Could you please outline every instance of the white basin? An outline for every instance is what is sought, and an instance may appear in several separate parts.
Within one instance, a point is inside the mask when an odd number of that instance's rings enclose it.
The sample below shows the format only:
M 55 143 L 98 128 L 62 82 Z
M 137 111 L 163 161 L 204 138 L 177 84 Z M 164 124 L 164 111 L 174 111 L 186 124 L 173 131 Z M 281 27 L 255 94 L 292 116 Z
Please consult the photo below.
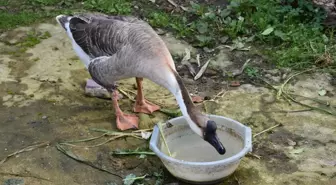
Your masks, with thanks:
M 252 151 L 252 136 L 250 128 L 234 120 L 222 116 L 212 115 L 207 115 L 217 123 L 217 134 L 220 140 L 226 149 L 226 153 L 224 155 L 220 155 L 209 143 L 205 141 L 191 130 L 184 117 L 178 117 L 170 120 L 166 123 L 162 125 L 163 131 L 165 138 L 173 157 L 169 156 L 157 125 L 154 128 L 150 142 L 150 148 L 161 160 L 169 172 L 177 178 L 185 182 L 196 184 L 210 184 L 217 183 L 233 173 L 237 168 L 241 160 L 247 153 Z

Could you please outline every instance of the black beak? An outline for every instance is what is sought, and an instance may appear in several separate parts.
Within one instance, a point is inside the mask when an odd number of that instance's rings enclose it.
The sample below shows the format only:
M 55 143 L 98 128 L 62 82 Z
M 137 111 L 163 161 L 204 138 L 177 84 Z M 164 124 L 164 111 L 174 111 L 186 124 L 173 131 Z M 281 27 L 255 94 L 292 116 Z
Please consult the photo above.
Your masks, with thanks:
M 223 155 L 227 152 L 226 151 L 224 147 L 221 142 L 220 142 L 216 132 L 217 128 L 217 126 L 215 122 L 211 120 L 208 120 L 207 123 L 205 130 L 204 128 L 204 133 L 203 138 L 208 142 L 216 149 L 219 154 Z
M 227 152 L 226 151 L 224 147 L 221 142 L 220 142 L 218 137 L 216 133 L 205 133 L 204 139 L 208 142 L 216 149 L 219 154 L 223 155 Z

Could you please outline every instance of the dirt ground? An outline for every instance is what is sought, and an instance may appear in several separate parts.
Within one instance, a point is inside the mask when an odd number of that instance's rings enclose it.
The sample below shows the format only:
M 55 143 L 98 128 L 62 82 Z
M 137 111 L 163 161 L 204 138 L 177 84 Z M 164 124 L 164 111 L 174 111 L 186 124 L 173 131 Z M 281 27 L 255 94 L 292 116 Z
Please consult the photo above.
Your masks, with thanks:
M 77 58 L 64 31 L 53 20 L 49 23 L 34 25 L 1 34 L 0 53 L 0 120 L 0 161 L 10 154 L 37 143 L 50 142 L 48 145 L 13 156 L 0 165 L 0 183 L 6 185 L 12 184 L 57 185 L 101 185 L 122 184 L 122 178 L 132 173 L 138 176 L 164 171 L 164 184 L 173 183 L 183 184 L 170 175 L 156 156 L 149 156 L 142 158 L 135 156 L 111 156 L 110 151 L 118 149 L 134 149 L 148 146 L 148 141 L 129 137 L 112 141 L 98 147 L 69 147 L 73 153 L 95 165 L 115 173 L 120 177 L 96 169 L 72 159 L 60 152 L 55 146 L 58 141 L 84 139 L 100 135 L 89 128 L 116 130 L 111 100 L 89 97 L 84 94 L 85 80 L 90 76 Z M 236 172 L 220 184 L 247 185 L 279 184 L 329 185 L 336 184 L 336 117 L 316 110 L 310 110 L 297 104 L 290 103 L 283 99 L 276 99 L 275 93 L 268 88 L 251 85 L 242 79 L 240 87 L 229 87 L 230 79 L 221 76 L 225 71 L 239 69 L 246 59 L 237 57 L 224 48 L 210 65 L 212 66 L 201 79 L 194 82 L 185 67 L 180 67 L 178 59 L 176 63 L 191 93 L 212 97 L 223 89 L 224 95 L 217 98 L 217 102 L 209 101 L 204 103 L 205 109 L 208 113 L 221 115 L 235 119 L 251 127 L 254 134 L 278 124 L 283 125 L 253 138 L 253 152 L 244 158 Z M 326 101 L 332 106 L 336 105 L 336 88 L 331 83 L 332 77 L 326 73 L 302 74 L 289 83 L 290 89 L 297 94 Z M 165 89 L 145 80 L 145 96 L 166 108 L 177 107 L 175 100 Z M 34 46 L 22 52 L 19 47 L 25 37 L 32 29 L 42 33 L 49 32 L 50 36 Z M 185 43 L 174 38 L 168 34 L 162 36 L 174 56 L 183 55 L 186 47 L 196 51 Z M 167 119 L 166 115 L 156 111 L 152 116 L 141 115 L 140 128 L 148 128 L 161 119 Z M 125 90 L 134 91 L 135 79 L 121 80 L 120 87 Z M 131 112 L 133 103 L 125 96 L 120 102 L 121 108 L 127 112 Z M 279 70 L 269 70 L 267 76 L 277 82 L 277 77 L 287 75 Z M 155 184 L 155 177 L 146 179 L 145 184 Z M 319 93 L 322 89 L 326 92 L 323 97 Z M 85 143 L 81 145 L 92 145 L 95 143 Z M 220 72 L 212 69 L 221 68 Z M 96 144 L 105 140 L 101 138 Z

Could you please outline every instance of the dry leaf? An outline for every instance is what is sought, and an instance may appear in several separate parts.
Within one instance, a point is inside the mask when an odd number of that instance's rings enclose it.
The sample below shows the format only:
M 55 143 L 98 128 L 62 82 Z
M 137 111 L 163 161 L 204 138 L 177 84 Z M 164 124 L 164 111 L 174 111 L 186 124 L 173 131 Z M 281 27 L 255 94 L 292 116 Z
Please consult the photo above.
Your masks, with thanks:
M 319 90 L 318 93 L 320 96 L 325 96 L 327 92 L 325 89 L 321 89 L 323 90 Z
M 151 135 L 151 132 L 141 132 L 141 136 L 142 138 L 147 140 Z
M 178 5 L 172 0 L 166 0 L 175 7 L 178 7 Z
M 203 75 L 207 68 L 210 61 L 209 59 L 202 67 L 194 78 L 194 80 L 197 80 L 198 79 Z

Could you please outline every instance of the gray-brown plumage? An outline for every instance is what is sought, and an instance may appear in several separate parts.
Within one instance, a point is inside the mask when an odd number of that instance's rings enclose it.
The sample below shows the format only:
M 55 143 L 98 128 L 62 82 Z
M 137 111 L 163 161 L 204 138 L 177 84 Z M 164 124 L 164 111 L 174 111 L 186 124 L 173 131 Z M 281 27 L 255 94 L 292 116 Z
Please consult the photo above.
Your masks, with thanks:
M 174 94 L 182 112 L 192 130 L 206 140 L 216 148 L 219 153 L 224 154 L 225 150 L 218 138 L 216 134 L 216 123 L 210 120 L 195 107 L 180 77 L 176 71 L 174 62 L 168 49 L 163 41 L 150 26 L 146 22 L 134 17 L 128 16 L 111 16 L 103 14 L 79 14 L 69 16 L 59 15 L 56 19 L 65 30 L 72 41 L 73 48 L 81 60 L 87 68 L 93 80 L 100 85 L 108 90 L 111 94 L 112 99 L 116 114 L 117 127 L 122 130 L 134 128 L 138 128 L 138 118 L 134 115 L 129 115 L 122 112 L 119 107 L 117 101 L 117 95 L 116 82 L 122 79 L 135 77 L 138 86 L 137 99 L 134 109 L 135 112 L 151 113 L 161 108 L 145 99 L 142 90 L 142 79 L 146 78 L 166 88 Z

